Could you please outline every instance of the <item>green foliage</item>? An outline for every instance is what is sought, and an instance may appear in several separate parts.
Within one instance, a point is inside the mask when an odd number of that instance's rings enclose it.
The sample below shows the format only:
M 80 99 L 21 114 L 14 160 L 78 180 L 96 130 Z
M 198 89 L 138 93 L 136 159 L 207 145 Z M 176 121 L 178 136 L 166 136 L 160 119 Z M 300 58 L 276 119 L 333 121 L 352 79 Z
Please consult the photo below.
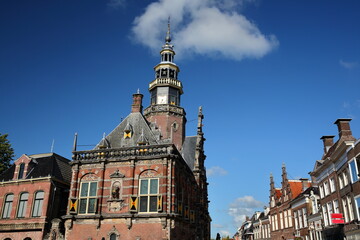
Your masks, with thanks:
M 8 139 L 7 138 L 8 134 L 3 134 L 3 136 L 0 132 L 0 173 L 1 173 L 10 167 L 11 163 L 9 163 L 13 160 L 14 156 L 14 151 Z

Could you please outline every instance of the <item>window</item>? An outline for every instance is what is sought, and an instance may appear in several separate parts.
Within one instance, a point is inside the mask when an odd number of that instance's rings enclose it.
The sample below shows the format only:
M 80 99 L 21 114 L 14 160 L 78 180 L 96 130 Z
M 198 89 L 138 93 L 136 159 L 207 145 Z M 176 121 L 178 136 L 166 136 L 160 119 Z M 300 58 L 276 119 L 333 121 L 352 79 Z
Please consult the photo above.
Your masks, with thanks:
M 325 196 L 329 195 L 330 191 L 329 190 L 329 185 L 328 181 L 325 181 L 324 184 L 324 192 Z
M 140 212 L 157 212 L 157 204 L 158 184 L 158 179 L 141 179 L 140 182 Z
M 307 221 L 307 209 L 305 208 L 302 209 L 303 213 L 303 217 L 304 227 L 307 227 L 308 226 Z
M 25 165 L 26 164 L 22 163 L 19 165 L 19 168 L 18 179 L 22 179 L 23 177 L 23 176 Z
M 344 186 L 347 186 L 349 181 L 348 180 L 348 170 L 347 169 L 343 172 L 343 176 Z
M 323 198 L 324 196 L 324 189 L 322 185 L 319 186 L 320 193 L 320 197 Z
M 12 194 L 8 194 L 5 199 L 4 207 L 3 211 L 2 218 L 10 218 L 11 211 L 12 207 L 13 199 L 14 199 L 14 195 Z
M 350 172 L 351 182 L 353 183 L 357 181 L 358 179 L 358 172 L 357 167 L 355 163 L 355 161 L 351 161 L 349 164 Z
M 357 218 L 360 219 L 360 196 L 359 196 L 355 198 L 356 208 Z
M 287 211 L 284 211 L 284 217 L 285 225 L 284 223 L 286 229 L 287 227 L 288 229 L 288 220 Z
M 338 175 L 339 186 L 341 190 L 344 186 L 343 179 L 343 173 L 340 173 L 339 177 Z
M 330 188 L 331 194 L 333 191 L 334 193 L 336 189 L 335 185 L 335 181 L 334 178 L 330 178 Z
M 350 221 L 354 220 L 354 216 L 353 209 L 352 200 L 350 196 L 348 195 L 347 194 L 347 199 L 349 215 L 349 219 Z
M 328 214 L 326 206 L 327 205 L 323 205 L 322 207 L 323 213 L 323 217 L 325 226 L 328 226 L 329 225 L 328 218 Z
M 331 215 L 333 212 L 332 202 L 328 202 L 327 204 L 327 208 L 328 212 L 329 224 L 332 224 L 332 222 L 330 222 L 331 220 Z
M 299 225 L 299 228 L 303 228 L 303 225 L 302 212 L 301 210 L 298 210 Z
M 39 191 L 35 193 L 34 203 L 32 216 L 35 217 L 40 217 L 42 213 L 42 209 L 44 198 L 44 193 L 43 191 Z
M 288 210 L 288 218 L 289 222 L 288 220 L 289 224 L 289 227 L 292 227 L 293 225 L 293 221 L 292 223 L 293 220 L 292 219 L 291 210 Z
M 294 211 L 295 226 L 295 230 L 296 229 L 300 228 L 297 226 L 299 226 L 298 221 L 298 216 L 297 211 Z
M 348 210 L 346 197 L 342 198 L 342 206 L 343 204 L 344 214 L 345 222 L 349 222 L 349 219 Z
M 82 214 L 91 214 L 96 212 L 97 191 L 97 182 L 83 182 L 81 183 L 80 196 L 80 200 L 79 213 Z
M 116 240 L 117 238 L 116 239 L 116 234 L 114 233 L 113 232 L 110 236 L 110 240 Z
M 22 193 L 20 196 L 20 198 L 18 208 L 17 216 L 18 218 L 22 218 L 25 217 L 26 210 L 27 206 L 28 198 L 29 194 L 27 193 Z
M 334 213 L 340 213 L 339 208 L 339 204 L 338 200 L 334 200 L 333 202 L 334 208 Z

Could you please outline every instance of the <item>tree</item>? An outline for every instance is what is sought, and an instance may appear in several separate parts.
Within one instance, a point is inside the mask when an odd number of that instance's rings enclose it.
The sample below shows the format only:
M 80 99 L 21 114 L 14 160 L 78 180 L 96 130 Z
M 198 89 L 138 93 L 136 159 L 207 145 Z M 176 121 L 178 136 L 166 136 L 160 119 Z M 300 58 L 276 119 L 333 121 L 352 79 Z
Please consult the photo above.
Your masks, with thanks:
M 221 240 L 220 234 L 218 233 L 217 232 L 216 240 Z
M 1 173 L 10 167 L 11 164 L 9 163 L 13 160 L 14 156 L 14 151 L 8 139 L 7 140 L 8 134 L 3 134 L 3 136 L 0 132 L 0 173 Z

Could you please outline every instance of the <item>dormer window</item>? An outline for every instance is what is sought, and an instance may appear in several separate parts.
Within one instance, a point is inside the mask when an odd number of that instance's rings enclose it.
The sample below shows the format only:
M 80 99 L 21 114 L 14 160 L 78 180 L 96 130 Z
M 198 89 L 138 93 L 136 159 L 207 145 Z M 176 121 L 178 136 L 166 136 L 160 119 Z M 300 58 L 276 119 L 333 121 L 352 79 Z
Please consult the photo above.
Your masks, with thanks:
M 124 139 L 130 139 L 132 136 L 132 127 L 128 122 L 124 130 Z
M 22 179 L 24 174 L 25 164 L 26 163 L 21 163 L 19 166 L 19 168 L 18 179 Z

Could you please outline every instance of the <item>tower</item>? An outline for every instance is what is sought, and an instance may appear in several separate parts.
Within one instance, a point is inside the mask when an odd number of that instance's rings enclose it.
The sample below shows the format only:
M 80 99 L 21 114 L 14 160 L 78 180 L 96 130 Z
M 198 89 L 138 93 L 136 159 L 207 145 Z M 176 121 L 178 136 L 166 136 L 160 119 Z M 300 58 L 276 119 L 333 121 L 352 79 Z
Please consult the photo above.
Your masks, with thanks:
M 149 90 L 151 97 L 151 105 L 144 110 L 144 115 L 148 121 L 154 124 L 161 132 L 161 142 L 166 143 L 173 143 L 178 149 L 180 151 L 184 142 L 185 134 L 186 114 L 184 110 L 180 105 L 180 98 L 183 93 L 183 89 L 181 81 L 178 80 L 178 74 L 180 71 L 179 67 L 174 62 L 175 52 L 171 43 L 170 24 L 168 21 L 168 28 L 164 44 L 160 53 L 161 58 L 160 63 L 154 67 L 155 74 L 155 78 L 149 85 Z

